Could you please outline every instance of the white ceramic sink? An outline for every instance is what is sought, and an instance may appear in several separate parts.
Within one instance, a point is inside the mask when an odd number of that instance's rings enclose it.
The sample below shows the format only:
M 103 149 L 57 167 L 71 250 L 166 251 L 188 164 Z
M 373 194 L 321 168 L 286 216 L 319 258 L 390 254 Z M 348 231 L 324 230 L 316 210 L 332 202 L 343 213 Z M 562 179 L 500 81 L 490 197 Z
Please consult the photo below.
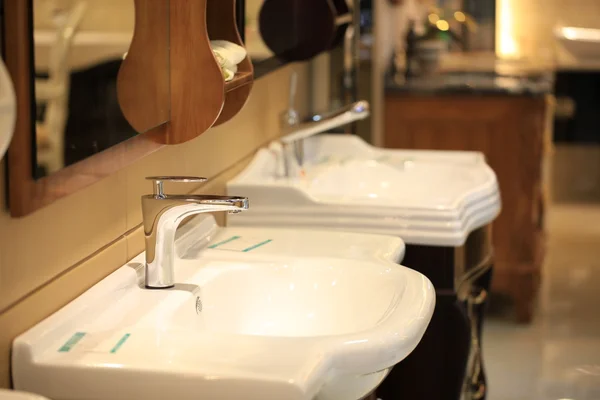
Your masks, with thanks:
M 396 235 L 408 243 L 415 244 L 447 246 L 462 246 L 470 232 L 491 222 L 500 212 L 500 198 L 495 175 L 486 163 L 482 154 L 471 152 L 415 151 L 377 149 L 368 145 L 356 136 L 344 135 L 318 135 L 305 140 L 305 163 L 302 171 L 295 165 L 292 177 L 284 176 L 281 159 L 284 149 L 275 145 L 259 151 L 249 167 L 227 185 L 230 195 L 246 194 L 252 205 L 248 212 L 230 217 L 229 224 L 233 226 L 277 226 L 334 229 Z
M 419 342 L 430 320 L 434 306 L 434 290 L 427 278 L 394 262 L 404 251 L 399 239 L 379 236 L 309 231 L 284 231 L 280 236 L 277 229 L 217 229 L 212 218 L 186 227 L 178 240 L 178 252 L 184 256 L 176 260 L 176 287 L 168 290 L 148 290 L 142 287 L 144 254 L 138 256 L 64 308 L 15 340 L 13 348 L 13 377 L 16 388 L 42 394 L 52 399 L 224 399 L 266 400 L 359 399 L 377 386 L 390 368 L 408 355 Z M 366 245 L 355 260 L 347 254 L 336 255 L 343 241 L 358 244 L 362 239 Z M 285 252 L 293 241 L 297 244 L 295 252 Z M 313 253 L 309 250 L 316 241 L 322 246 Z M 330 255 L 324 250 L 332 243 Z M 202 251 L 197 243 L 205 243 Z
M 600 29 L 596 29 L 579 27 L 558 27 L 554 29 L 555 37 L 559 39 L 560 43 L 565 47 L 567 51 L 580 60 L 591 60 L 600 61 Z

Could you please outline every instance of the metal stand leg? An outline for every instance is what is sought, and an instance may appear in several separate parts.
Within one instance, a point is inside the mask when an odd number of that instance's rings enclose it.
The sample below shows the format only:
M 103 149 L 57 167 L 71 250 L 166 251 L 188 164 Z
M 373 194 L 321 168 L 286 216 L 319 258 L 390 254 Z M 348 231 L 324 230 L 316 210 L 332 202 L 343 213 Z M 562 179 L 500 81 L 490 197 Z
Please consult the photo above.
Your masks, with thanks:
M 467 299 L 467 314 L 470 321 L 471 331 L 471 349 L 467 372 L 467 378 L 465 382 L 464 392 L 467 400 L 481 400 L 485 399 L 487 388 L 483 368 L 482 356 L 480 338 L 481 340 L 481 320 L 483 313 L 479 310 L 485 302 L 487 298 L 487 290 L 480 288 L 473 288 L 471 295 Z

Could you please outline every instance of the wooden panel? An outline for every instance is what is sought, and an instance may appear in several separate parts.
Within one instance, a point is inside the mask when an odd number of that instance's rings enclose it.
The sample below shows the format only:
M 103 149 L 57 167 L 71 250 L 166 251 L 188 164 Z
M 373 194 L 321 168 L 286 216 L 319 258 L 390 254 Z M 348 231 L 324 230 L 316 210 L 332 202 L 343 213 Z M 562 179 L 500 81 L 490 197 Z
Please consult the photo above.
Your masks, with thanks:
M 225 90 L 227 93 L 235 90 L 241 87 L 253 82 L 253 76 L 251 72 L 237 72 L 233 80 L 225 82 Z
M 119 104 L 128 121 L 137 132 L 142 133 L 169 121 L 170 113 L 169 60 L 169 0 L 135 0 L 135 32 L 127 56 L 120 67 L 117 84 Z
M 540 281 L 530 279 L 531 274 L 539 274 L 540 262 L 539 237 L 543 234 L 540 222 L 542 180 L 543 139 L 546 110 L 546 101 L 544 97 L 480 96 L 424 96 L 387 94 L 386 99 L 384 147 L 401 148 L 480 151 L 485 154 L 488 162 L 497 174 L 502 200 L 502 213 L 494 223 L 494 242 L 498 275 L 502 275 L 506 269 L 510 276 L 533 282 Z M 528 294 L 523 294 L 518 287 L 532 286 L 500 278 L 494 281 L 494 290 L 506 292 L 520 301 L 520 307 L 529 302 L 536 291 L 530 289 Z
M 32 144 L 33 134 L 33 92 L 31 75 L 32 57 L 31 1 L 7 2 L 4 7 L 5 15 L 4 47 L 6 64 L 13 80 L 17 97 L 17 118 L 14 137 L 8 154 L 9 204 L 12 217 L 22 217 L 58 199 L 88 186 L 167 144 L 181 143 L 196 137 L 211 127 L 216 121 L 223 122 L 235 116 L 246 102 L 252 88 L 253 76 L 252 66 L 248 57 L 240 66 L 240 72 L 234 81 L 225 85 L 220 69 L 211 51 L 206 26 L 207 0 L 136 0 L 136 31 L 129 54 L 118 77 L 119 99 L 125 115 L 136 130 L 145 133 L 41 179 L 33 180 Z M 221 4 L 220 12 L 231 19 L 227 29 L 239 38 L 235 25 L 235 0 L 228 0 L 229 4 L 210 0 L 212 5 Z
M 171 119 L 168 130 L 168 144 L 175 144 L 182 143 L 197 137 L 210 128 L 217 120 L 221 112 L 225 99 L 224 81 L 221 70 L 216 61 L 211 50 L 207 27 L 207 1 L 211 2 L 215 0 L 170 0 L 170 57 L 171 91 Z
M 32 153 L 33 139 L 33 100 L 31 82 L 31 71 L 32 65 L 30 44 L 32 39 L 30 12 L 30 6 L 26 0 L 18 2 L 8 2 L 4 5 L 5 17 L 4 21 L 5 27 L 4 43 L 5 55 L 5 63 L 13 81 L 16 97 L 17 114 L 15 128 L 15 133 L 8 151 L 9 195 L 9 203 L 12 215 L 19 216 L 26 214 L 29 208 L 29 200 L 32 196 L 33 164 L 30 157 L 23 156 Z

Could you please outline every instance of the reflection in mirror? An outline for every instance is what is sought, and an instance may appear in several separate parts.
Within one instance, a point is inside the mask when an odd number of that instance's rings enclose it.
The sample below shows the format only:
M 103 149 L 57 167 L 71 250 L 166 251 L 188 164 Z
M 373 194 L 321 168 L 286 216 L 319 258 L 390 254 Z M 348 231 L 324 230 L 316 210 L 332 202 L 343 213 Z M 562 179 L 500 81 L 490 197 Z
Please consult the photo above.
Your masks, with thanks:
M 28 0 L 32 6 L 35 74 L 32 79 L 35 84 L 35 148 L 31 150 L 35 156 L 33 178 L 39 179 L 118 144 L 137 134 L 125 119 L 117 99 L 116 81 L 121 64 L 130 46 L 134 30 L 135 13 L 134 0 Z M 258 23 L 261 8 L 265 0 L 237 0 L 239 25 L 244 26 L 245 43 L 254 65 L 254 75 L 257 79 L 288 63 L 275 57 L 262 40 Z M 160 78 L 168 82 L 169 72 L 165 67 L 165 76 Z
M 352 18 L 350 3 L 355 0 L 245 0 L 245 43 L 254 65 L 255 79 L 260 77 L 292 61 L 305 61 L 311 59 L 320 53 L 328 51 L 338 46 L 343 42 L 346 29 Z
M 278 59 L 266 45 L 262 39 L 259 27 L 259 22 L 260 10 L 265 0 L 245 0 L 245 18 L 243 18 L 244 28 L 244 33 L 243 37 L 245 45 L 254 68 L 254 78 L 257 79 L 269 73 L 286 64 L 284 60 Z M 241 4 L 238 0 L 238 6 Z
M 273 52 L 268 48 L 262 39 L 259 28 L 259 16 L 261 7 L 265 0 L 246 0 L 245 5 L 246 10 L 245 27 L 245 42 L 246 48 L 254 64 L 255 63 L 260 63 L 274 56 Z
M 254 67 L 254 78 L 257 79 L 287 64 L 287 60 L 282 60 L 276 57 L 272 51 L 268 48 L 262 39 L 260 32 L 259 20 L 261 7 L 266 0 L 245 0 L 245 19 L 243 19 L 244 25 L 244 39 L 245 45 Z M 242 0 L 237 0 L 239 5 Z
M 36 162 L 33 177 L 37 179 L 57 171 L 64 167 L 91 156 L 132 137 L 136 134 L 123 117 L 117 100 L 116 81 L 120 65 L 130 45 L 134 28 L 134 0 L 33 0 L 33 7 L 36 121 L 35 126 Z

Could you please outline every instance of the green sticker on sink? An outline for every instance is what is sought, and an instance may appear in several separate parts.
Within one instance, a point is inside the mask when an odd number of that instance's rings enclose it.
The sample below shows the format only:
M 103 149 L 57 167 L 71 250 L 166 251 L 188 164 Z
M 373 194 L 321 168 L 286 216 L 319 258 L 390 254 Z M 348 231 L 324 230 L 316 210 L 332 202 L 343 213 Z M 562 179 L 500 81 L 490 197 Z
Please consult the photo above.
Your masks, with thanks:
M 59 352 L 68 352 L 87 334 L 84 332 L 76 332 L 76 333 L 72 335 L 70 339 L 69 339 L 62 345 L 58 351 Z
M 222 245 L 229 243 L 233 241 L 242 238 L 239 236 L 232 236 L 231 238 L 224 240 L 215 244 L 209 246 L 209 249 L 213 249 L 217 248 Z
M 261 247 L 273 241 L 271 240 L 273 239 L 269 239 L 264 241 L 249 247 L 241 251 L 244 252 L 248 252 L 260 247 Z
M 114 354 L 115 353 L 119 350 L 131 335 L 132 334 L 128 333 L 121 337 L 121 338 L 117 343 L 111 350 L 110 353 Z
M 232 237 L 209 246 L 208 249 L 213 249 L 225 251 L 229 251 L 242 252 L 246 253 L 266 245 L 266 244 L 271 243 L 274 239 L 267 239 L 263 237 L 252 237 L 232 236 Z

